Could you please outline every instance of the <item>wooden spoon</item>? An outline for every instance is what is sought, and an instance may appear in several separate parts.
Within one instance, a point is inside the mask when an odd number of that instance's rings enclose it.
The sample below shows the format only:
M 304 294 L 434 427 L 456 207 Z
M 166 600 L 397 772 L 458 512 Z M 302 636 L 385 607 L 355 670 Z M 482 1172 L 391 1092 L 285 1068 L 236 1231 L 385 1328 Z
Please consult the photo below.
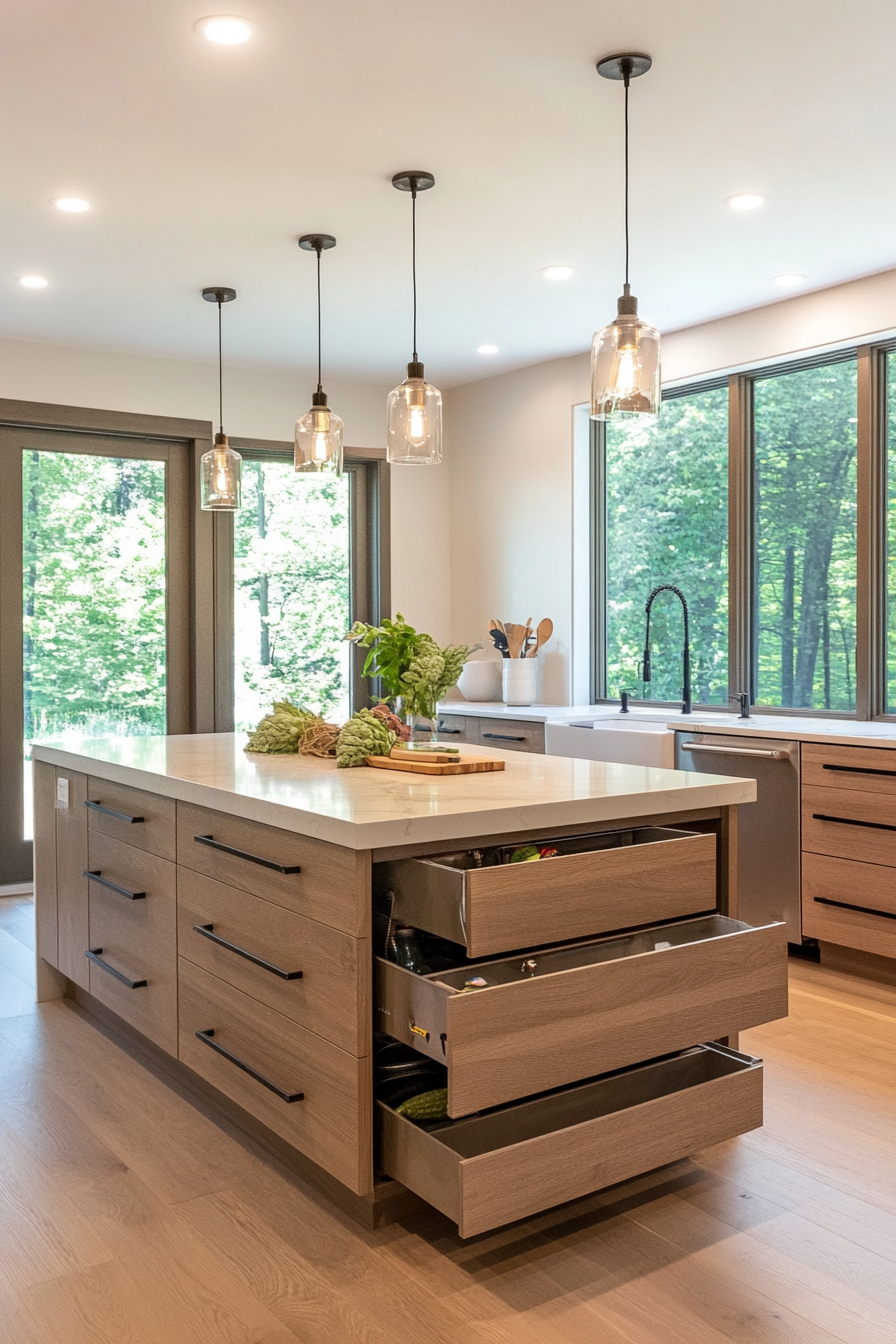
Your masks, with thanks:
M 536 644 L 532 656 L 535 656 L 540 648 L 551 638 L 553 631 L 553 624 L 552 620 L 548 618 L 544 618 L 538 625 L 536 633 Z

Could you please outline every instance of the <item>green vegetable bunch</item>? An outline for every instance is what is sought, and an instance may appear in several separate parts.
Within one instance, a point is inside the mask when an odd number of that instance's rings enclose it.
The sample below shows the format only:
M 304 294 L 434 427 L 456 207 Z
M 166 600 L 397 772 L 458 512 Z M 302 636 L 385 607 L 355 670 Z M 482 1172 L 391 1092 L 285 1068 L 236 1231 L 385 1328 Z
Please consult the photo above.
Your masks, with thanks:
M 394 620 L 386 619 L 378 628 L 357 621 L 347 635 L 348 639 L 369 650 L 363 669 L 364 676 L 380 676 L 385 694 L 390 698 L 402 696 L 408 711 L 426 718 L 434 718 L 437 703 L 457 681 L 463 666 L 472 651 L 467 645 L 451 645 L 441 649 L 428 634 L 417 632 L 398 612 Z
M 363 766 L 368 756 L 388 755 L 396 738 L 395 733 L 388 729 L 381 720 L 368 709 L 361 709 L 341 729 L 337 740 L 336 753 L 337 767 L 344 768 Z
M 289 754 L 298 752 L 299 741 L 303 734 L 320 717 L 311 712 L 297 707 L 288 701 L 275 702 L 273 713 L 264 717 L 255 728 L 245 748 L 247 752 L 266 754 Z
M 405 621 L 401 613 L 397 613 L 395 619 L 385 618 L 381 626 L 377 627 L 356 621 L 345 638 L 369 650 L 363 669 L 363 675 L 381 678 L 383 689 L 386 696 L 392 698 L 402 694 L 401 680 L 416 654 L 419 637 L 417 630 Z

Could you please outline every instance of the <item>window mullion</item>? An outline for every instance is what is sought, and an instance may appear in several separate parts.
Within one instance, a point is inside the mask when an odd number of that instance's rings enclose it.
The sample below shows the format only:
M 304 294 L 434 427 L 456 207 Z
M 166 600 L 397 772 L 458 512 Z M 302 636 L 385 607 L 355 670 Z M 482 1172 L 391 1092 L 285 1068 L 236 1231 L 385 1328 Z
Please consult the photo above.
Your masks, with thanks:
M 856 713 L 858 719 L 871 719 L 886 712 L 886 641 L 887 623 L 886 600 L 886 501 L 887 497 L 886 460 L 885 354 L 880 348 L 865 346 L 858 350 L 857 391 L 857 562 Z
M 740 373 L 729 378 L 729 694 L 733 698 L 748 690 L 752 703 L 756 693 L 754 661 L 754 544 L 753 489 L 754 458 L 753 445 L 753 381 Z

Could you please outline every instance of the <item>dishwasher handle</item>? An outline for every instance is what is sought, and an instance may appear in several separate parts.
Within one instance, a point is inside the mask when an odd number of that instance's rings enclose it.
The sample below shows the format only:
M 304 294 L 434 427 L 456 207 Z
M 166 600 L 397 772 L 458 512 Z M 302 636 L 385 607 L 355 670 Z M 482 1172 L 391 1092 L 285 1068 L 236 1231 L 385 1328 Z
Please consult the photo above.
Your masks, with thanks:
M 791 760 L 791 754 L 789 750 L 741 748 L 688 742 L 684 742 L 679 745 L 682 751 L 701 753 L 706 753 L 778 760 Z

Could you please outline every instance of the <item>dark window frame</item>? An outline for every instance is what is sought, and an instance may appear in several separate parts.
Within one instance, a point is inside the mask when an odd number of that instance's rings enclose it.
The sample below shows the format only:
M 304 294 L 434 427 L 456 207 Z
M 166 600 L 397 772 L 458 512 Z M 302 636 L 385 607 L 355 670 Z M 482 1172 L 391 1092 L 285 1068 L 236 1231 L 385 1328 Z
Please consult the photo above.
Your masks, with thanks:
M 754 392 L 758 381 L 855 359 L 857 367 L 856 707 L 855 712 L 757 705 L 760 710 L 787 717 L 896 722 L 896 713 L 887 713 L 887 353 L 896 349 L 896 340 L 851 345 L 790 360 L 779 360 L 715 378 L 701 378 L 663 390 L 664 401 L 728 385 L 729 435 L 729 691 L 733 701 L 728 705 L 695 705 L 701 712 L 737 713 L 736 697 L 748 687 L 753 695 L 753 661 L 755 541 L 754 481 L 755 475 Z M 591 421 L 590 483 L 591 513 L 591 671 L 592 701 L 596 704 L 618 704 L 606 691 L 606 533 L 605 426 Z M 645 704 L 671 707 L 678 702 L 649 701 Z

